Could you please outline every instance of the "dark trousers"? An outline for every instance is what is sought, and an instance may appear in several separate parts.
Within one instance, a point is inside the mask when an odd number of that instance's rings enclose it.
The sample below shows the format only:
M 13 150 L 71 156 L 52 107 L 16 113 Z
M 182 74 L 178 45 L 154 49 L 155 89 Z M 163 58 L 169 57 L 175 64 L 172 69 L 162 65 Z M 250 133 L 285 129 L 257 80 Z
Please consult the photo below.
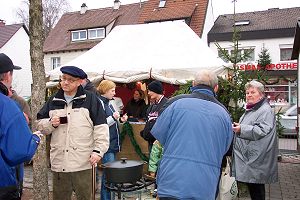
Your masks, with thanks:
M 79 200 L 88 200 L 92 199 L 92 169 L 88 169 L 88 170 L 79 171 L 75 172 L 52 172 L 53 174 L 53 199 L 56 200 L 71 200 L 72 192 L 74 191 L 76 195 L 76 199 Z
M 179 200 L 179 199 L 171 197 L 160 197 L 159 200 Z
M 7 186 L 9 187 L 4 187 L 0 188 L 0 200 L 21 200 L 21 197 L 20 192 L 17 186 Z
M 265 185 L 263 184 L 247 183 L 246 184 L 248 187 L 250 195 L 252 200 L 265 200 Z

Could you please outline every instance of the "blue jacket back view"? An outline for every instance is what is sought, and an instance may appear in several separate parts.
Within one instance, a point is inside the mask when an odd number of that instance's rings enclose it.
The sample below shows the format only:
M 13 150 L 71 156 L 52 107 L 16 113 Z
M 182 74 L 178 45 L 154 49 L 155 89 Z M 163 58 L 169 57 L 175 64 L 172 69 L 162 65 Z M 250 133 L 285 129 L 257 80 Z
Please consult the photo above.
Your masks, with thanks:
M 211 90 L 195 90 L 191 95 L 180 95 L 167 102 L 167 107 L 162 113 L 151 131 L 154 137 L 159 140 L 164 148 L 163 156 L 159 167 L 157 176 L 158 192 L 158 197 L 172 197 L 178 199 L 214 200 L 219 179 L 221 163 L 223 156 L 227 151 L 230 145 L 233 136 L 230 116 L 225 108 L 216 100 Z
M 15 102 L 10 99 L 6 96 L 1 93 L 0 94 L 0 159 L 0 199 L 9 199 L 5 196 L 9 192 L 13 191 L 17 184 L 16 170 L 15 166 L 27 161 L 31 160 L 38 146 L 40 140 L 38 136 L 31 133 L 23 114 L 17 106 Z

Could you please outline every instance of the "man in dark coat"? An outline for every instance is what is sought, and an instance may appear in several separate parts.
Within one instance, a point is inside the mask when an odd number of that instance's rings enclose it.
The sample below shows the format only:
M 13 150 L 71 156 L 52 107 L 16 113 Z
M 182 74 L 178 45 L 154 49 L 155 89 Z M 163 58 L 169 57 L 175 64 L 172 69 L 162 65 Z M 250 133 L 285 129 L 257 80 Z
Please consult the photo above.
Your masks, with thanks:
M 148 143 L 149 153 L 151 152 L 152 146 L 155 140 L 155 139 L 151 133 L 152 132 L 150 132 L 155 123 L 157 118 L 158 118 L 160 110 L 167 101 L 168 100 L 163 94 L 163 87 L 162 83 L 156 80 L 151 82 L 148 86 L 148 93 L 150 101 L 150 106 L 148 107 L 146 117 L 147 115 L 146 123 L 145 127 L 143 131 L 141 131 L 141 135 Z

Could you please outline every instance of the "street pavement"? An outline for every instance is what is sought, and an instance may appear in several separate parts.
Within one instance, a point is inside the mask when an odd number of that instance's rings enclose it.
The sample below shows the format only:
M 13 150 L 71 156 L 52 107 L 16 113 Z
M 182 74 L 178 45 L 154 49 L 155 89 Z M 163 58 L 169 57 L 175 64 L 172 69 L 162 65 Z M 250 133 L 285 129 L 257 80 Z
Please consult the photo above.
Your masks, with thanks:
M 274 184 L 266 185 L 266 200 L 300 200 L 300 156 L 298 153 L 293 155 L 282 155 L 282 159 L 279 163 L 279 182 Z M 32 166 L 26 166 L 25 168 L 24 187 L 28 189 L 32 188 Z M 141 191 L 142 195 L 141 199 L 146 200 L 151 200 L 155 199 L 150 194 L 154 187 L 149 186 L 148 188 Z M 137 199 L 139 195 L 135 192 L 136 193 L 124 193 L 124 198 L 129 200 L 132 199 Z M 251 200 L 248 193 L 242 193 L 238 199 L 243 200 Z M 50 192 L 52 189 L 51 174 L 49 171 L 49 184 Z M 97 199 L 100 199 L 99 194 L 99 190 L 96 194 Z

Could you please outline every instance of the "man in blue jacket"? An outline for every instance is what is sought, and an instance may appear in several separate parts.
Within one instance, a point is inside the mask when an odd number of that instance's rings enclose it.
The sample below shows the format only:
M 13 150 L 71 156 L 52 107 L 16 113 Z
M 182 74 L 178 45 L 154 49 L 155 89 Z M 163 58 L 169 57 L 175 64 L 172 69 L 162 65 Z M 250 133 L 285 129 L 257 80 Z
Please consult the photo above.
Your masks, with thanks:
M 231 119 L 226 109 L 215 97 L 215 93 L 218 88 L 218 80 L 216 75 L 212 71 L 204 70 L 198 74 L 193 82 L 192 94 L 176 96 L 168 101 L 165 105 L 165 109 L 158 118 L 151 132 L 154 137 L 159 140 L 164 148 L 163 156 L 157 173 L 158 195 L 160 200 L 169 199 L 178 199 L 182 200 L 187 199 L 210 200 L 214 200 L 219 179 L 221 163 L 223 156 L 229 148 L 233 136 Z
M 7 55 L 0 53 L 0 153 L 0 199 L 11 200 L 18 200 L 22 198 L 20 196 L 21 192 L 19 186 L 20 176 L 21 172 L 16 169 L 16 166 L 26 161 L 31 160 L 37 148 L 40 141 L 38 134 L 32 134 L 28 126 L 22 111 L 18 107 L 16 103 L 6 96 L 8 93 L 8 88 L 10 88 L 12 83 L 13 69 L 21 69 L 20 67 L 14 66 L 11 60 Z

